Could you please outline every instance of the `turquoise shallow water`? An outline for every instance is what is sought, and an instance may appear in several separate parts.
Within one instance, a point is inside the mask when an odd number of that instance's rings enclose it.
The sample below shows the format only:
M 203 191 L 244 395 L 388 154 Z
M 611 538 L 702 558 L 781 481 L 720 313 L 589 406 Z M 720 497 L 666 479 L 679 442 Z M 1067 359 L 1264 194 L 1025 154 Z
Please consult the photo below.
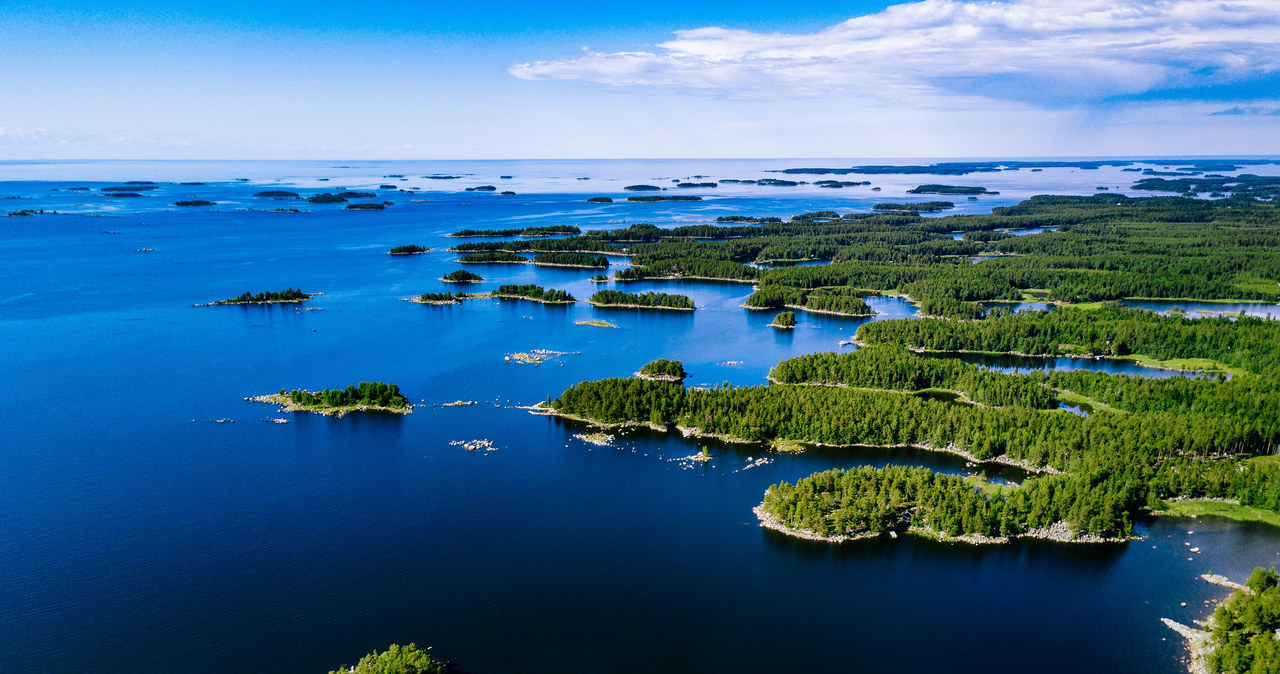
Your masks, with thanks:
M 568 224 L 589 228 L 705 221 L 725 212 L 786 216 L 815 209 L 864 210 L 922 181 L 900 176 L 873 177 L 883 192 L 742 186 L 709 190 L 701 203 L 587 205 L 587 195 L 623 196 L 621 185 L 692 176 L 767 178 L 763 170 L 813 162 L 154 163 L 0 164 L 0 210 L 47 209 L 67 214 L 0 219 L 0 380 L 4 381 L 0 472 L 0 662 L 17 670 L 72 671 L 95 667 L 141 671 L 324 671 L 392 642 L 417 642 L 473 671 L 618 671 L 899 670 L 1179 671 L 1180 647 L 1159 617 L 1188 621 L 1207 614 L 1203 601 L 1225 594 L 1195 578 L 1208 569 L 1242 579 L 1254 565 L 1280 563 L 1280 532 L 1218 521 L 1169 520 L 1142 524 L 1147 541 L 1103 548 L 1032 543 L 979 549 L 898 538 L 829 548 L 760 530 L 750 511 L 770 484 L 838 465 L 908 463 L 963 473 L 964 462 L 942 454 L 865 449 L 817 450 L 747 469 L 763 448 L 698 442 L 642 430 L 598 448 L 573 437 L 584 429 L 519 410 L 584 379 L 627 375 L 657 356 L 684 360 L 693 384 L 757 384 L 780 358 L 840 347 L 862 321 L 801 314 L 794 332 L 769 330 L 770 314 L 742 310 L 749 285 L 659 281 L 625 286 L 689 294 L 699 307 L 692 315 L 477 301 L 450 307 L 418 306 L 398 298 L 446 288 L 434 279 L 458 267 L 443 235 L 456 229 Z M 422 406 L 408 417 L 283 415 L 243 398 L 284 388 L 342 386 L 362 380 L 393 381 Z M 944 182 L 987 185 L 1002 195 L 958 204 L 975 213 L 1043 191 L 1091 193 L 1105 169 L 1086 176 L 1064 169 L 947 178 Z M 369 213 L 252 198 L 260 189 L 327 190 L 375 188 L 389 181 L 421 193 L 385 192 L 394 207 Z M 494 265 L 474 268 L 493 284 L 534 282 L 589 297 L 591 271 Z M 300 307 L 195 307 L 199 302 L 292 286 L 325 294 Z M 164 182 L 143 198 L 112 199 L 67 188 L 109 186 L 126 179 Z M 537 367 L 506 362 L 505 355 L 537 348 L 566 353 Z M 889 318 L 913 314 L 905 302 L 877 298 L 871 304 Z M 411 242 L 438 249 L 423 256 L 391 257 L 386 249 Z M 716 458 L 691 469 L 676 460 L 707 444 Z M 218 201 L 214 207 L 178 211 L 167 204 L 189 196 Z M 495 452 L 467 452 L 451 441 L 491 439 Z M 460 191 L 482 183 L 513 189 L 514 197 Z M 588 319 L 610 320 L 617 330 L 574 325 Z M 306 214 L 245 211 L 298 205 Z M 420 178 L 434 172 L 464 176 L 449 182 Z M 1188 561 L 1184 540 L 1204 550 Z

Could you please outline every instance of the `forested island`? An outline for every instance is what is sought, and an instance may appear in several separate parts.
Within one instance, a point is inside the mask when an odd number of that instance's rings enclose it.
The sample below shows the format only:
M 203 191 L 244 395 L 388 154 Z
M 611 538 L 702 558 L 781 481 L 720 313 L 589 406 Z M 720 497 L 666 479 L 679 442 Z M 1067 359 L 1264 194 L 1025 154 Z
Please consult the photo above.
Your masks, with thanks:
M 451 233 L 445 236 L 461 238 L 512 237 L 512 236 L 531 237 L 543 237 L 565 235 L 576 235 L 581 233 L 580 227 L 569 225 L 555 225 L 553 226 L 540 226 L 521 228 L 480 230 L 466 229 Z
M 195 207 L 216 205 L 216 202 L 200 199 L 192 199 L 190 200 L 181 200 L 173 203 L 173 205 L 177 207 Z
M 489 293 L 426 293 L 407 299 L 415 303 L 436 305 L 457 304 L 463 300 L 492 298 L 497 299 L 528 300 L 549 304 L 571 304 L 577 301 L 573 295 L 565 291 L 557 289 L 547 289 L 535 284 L 504 284 Z
M 516 253 L 504 251 L 488 251 L 490 252 L 472 253 L 464 254 L 456 261 L 466 264 L 493 264 L 498 263 L 521 264 L 528 264 L 530 260 Z
M 531 262 L 536 265 L 596 269 L 606 269 L 609 265 L 608 259 L 602 255 L 592 255 L 584 253 L 566 252 L 549 252 L 545 253 L 537 253 Z
M 410 255 L 426 253 L 431 251 L 431 249 L 418 245 L 402 245 L 391 248 L 387 253 L 391 255 Z
M 464 269 L 460 269 L 449 273 L 439 279 L 440 281 L 448 283 L 458 283 L 460 284 L 481 282 L 485 279 L 479 275 Z
M 549 304 L 570 304 L 576 302 L 576 298 L 571 294 L 565 291 L 556 289 L 545 289 L 535 284 L 505 284 L 499 286 L 490 296 L 503 299 L 518 299 L 534 301 Z
M 471 297 L 469 294 L 448 292 L 444 293 L 425 293 L 409 299 L 415 303 L 433 305 L 442 305 L 459 304 L 461 300 Z
M 687 202 L 696 201 L 702 201 L 702 196 L 686 195 L 675 195 L 673 196 L 634 196 L 626 198 L 628 202 L 676 202 L 683 201 Z
M 666 359 L 658 359 L 645 364 L 635 375 L 640 378 L 655 381 L 683 381 L 688 375 L 684 369 L 681 361 Z
M 599 290 L 587 301 L 594 306 L 601 307 L 634 308 L 677 310 L 694 310 L 695 306 L 692 300 L 685 295 L 649 292 L 642 294 L 624 292 L 612 290 Z
M 759 310 L 769 310 L 787 308 L 812 312 L 846 316 L 873 316 L 875 312 L 860 295 L 875 292 L 846 287 L 822 287 L 811 290 L 783 286 L 762 286 L 748 297 L 743 306 L 748 309 Z
M 945 201 L 931 201 L 929 202 L 911 202 L 898 204 L 892 203 L 881 203 L 873 205 L 872 211 L 903 212 L 913 214 L 924 212 L 939 212 L 956 207 L 953 202 Z
M 352 412 L 376 411 L 406 414 L 411 413 L 412 406 L 396 385 L 382 382 L 361 382 L 357 385 L 350 385 L 343 389 L 326 389 L 316 392 L 297 389 L 287 392 L 282 388 L 279 393 L 255 397 L 248 400 L 281 405 L 284 411 L 304 411 L 340 417 Z
M 1084 170 L 1095 170 L 1105 166 L 1123 167 L 1132 165 L 1135 161 L 1125 160 L 1103 161 L 1092 160 L 1074 161 L 1033 161 L 1018 161 L 942 162 L 929 165 L 865 165 L 846 168 L 789 168 L 779 172 L 790 174 L 832 174 L 836 175 L 855 174 L 891 174 L 906 175 L 921 174 L 944 175 L 962 175 L 981 172 L 996 172 L 1010 170 L 1054 168 L 1076 168 Z M 1239 163 L 1271 163 L 1266 160 L 1245 160 Z
M 444 664 L 432 658 L 430 654 L 411 643 L 407 647 L 391 644 L 387 651 L 370 653 L 351 666 L 343 665 L 328 674 L 444 674 L 448 670 Z
M 991 191 L 984 187 L 976 186 L 962 186 L 939 184 L 924 184 L 906 191 L 910 194 L 934 194 L 957 195 L 998 195 L 999 192 Z
M 796 324 L 796 320 L 794 312 L 786 311 L 777 314 L 768 326 L 780 329 L 793 329 Z
M 285 303 L 303 302 L 312 298 L 316 293 L 304 293 L 299 289 L 290 288 L 283 291 L 275 291 L 261 292 L 254 294 L 247 291 L 239 296 L 233 298 L 212 302 L 211 305 L 248 304 Z

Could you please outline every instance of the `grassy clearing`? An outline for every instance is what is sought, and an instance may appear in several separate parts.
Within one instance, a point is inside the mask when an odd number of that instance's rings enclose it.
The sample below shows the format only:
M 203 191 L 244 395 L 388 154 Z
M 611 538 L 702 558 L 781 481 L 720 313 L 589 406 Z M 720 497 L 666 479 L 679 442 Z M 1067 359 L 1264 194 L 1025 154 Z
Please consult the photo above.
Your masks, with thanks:
M 1108 302 L 1088 302 L 1086 303 L 1063 303 L 1062 306 L 1077 309 L 1088 311 L 1094 311 L 1102 309 Z
M 1117 357 L 1116 360 L 1130 360 L 1142 366 L 1173 370 L 1216 372 L 1224 372 L 1236 376 L 1245 376 L 1249 374 L 1246 370 L 1232 367 L 1210 359 L 1200 358 L 1187 358 L 1163 360 L 1136 354 L 1131 356 Z
M 1092 410 L 1097 411 L 1113 413 L 1125 414 L 1125 411 L 1100 402 L 1080 394 L 1067 390 L 1058 390 L 1056 397 L 1057 400 L 1064 403 L 1078 405 L 1088 405 Z
M 1236 283 L 1236 287 L 1244 291 L 1249 292 L 1277 293 L 1277 283 L 1273 280 L 1258 278 L 1243 278 Z
M 1181 517 L 1219 516 L 1239 521 L 1256 521 L 1280 527 L 1280 513 L 1247 506 L 1217 501 L 1201 500 L 1163 502 L 1163 509 L 1153 513 L 1159 515 Z
M 1005 484 L 999 484 L 990 482 L 986 476 L 980 475 L 971 475 L 965 478 L 965 482 L 971 486 L 980 490 L 989 498 L 999 498 L 1011 493 L 1016 487 Z
M 800 442 L 791 440 L 778 439 L 773 442 L 773 447 L 776 451 L 784 453 L 803 453 L 807 448 Z

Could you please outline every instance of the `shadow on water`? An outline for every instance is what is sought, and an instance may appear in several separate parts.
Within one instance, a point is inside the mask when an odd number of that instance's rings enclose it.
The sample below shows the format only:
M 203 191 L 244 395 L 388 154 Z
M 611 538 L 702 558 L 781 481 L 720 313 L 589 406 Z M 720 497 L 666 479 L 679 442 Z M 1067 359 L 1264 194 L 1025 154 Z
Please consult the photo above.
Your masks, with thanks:
M 795 341 L 795 328 L 787 329 L 771 328 L 774 334 L 774 342 L 781 346 L 789 346 Z

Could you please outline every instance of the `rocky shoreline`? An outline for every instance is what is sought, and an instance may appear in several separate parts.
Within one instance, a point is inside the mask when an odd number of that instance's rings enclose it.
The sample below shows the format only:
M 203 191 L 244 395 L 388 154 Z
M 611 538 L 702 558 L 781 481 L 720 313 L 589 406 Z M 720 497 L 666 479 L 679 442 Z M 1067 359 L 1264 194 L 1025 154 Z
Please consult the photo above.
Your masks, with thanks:
M 989 536 L 981 534 L 965 534 L 953 536 L 925 526 L 913 525 L 908 528 L 907 533 L 941 542 L 977 545 L 992 545 L 1007 544 L 1017 539 L 1036 539 L 1075 544 L 1121 543 L 1133 540 L 1141 540 L 1141 537 L 1121 538 L 1111 538 L 1088 534 L 1074 537 L 1067 522 L 1059 521 L 1048 527 L 1032 530 L 1014 536 Z M 896 532 L 891 530 L 884 532 L 866 532 L 853 535 L 825 536 L 809 530 L 793 528 L 764 511 L 763 503 L 752 508 L 762 526 L 784 534 L 808 540 L 837 543 L 878 537 L 887 532 L 896 538 Z
M 682 376 L 655 374 L 645 374 L 640 372 L 636 372 L 632 374 L 636 378 L 651 381 L 673 382 L 674 383 L 683 381 L 688 375 Z
M 620 308 L 643 309 L 678 311 L 694 311 L 696 307 L 678 307 L 654 306 L 631 304 L 610 304 L 600 303 L 588 300 L 587 303 L 594 307 L 601 308 Z
M 437 301 L 433 300 L 422 300 L 420 296 L 413 296 L 415 297 L 400 298 L 400 300 L 418 304 L 436 306 L 443 306 L 448 305 L 461 304 L 461 299 L 445 300 L 441 300 Z
M 621 279 L 614 277 L 616 281 L 624 283 L 640 281 L 669 280 L 693 280 L 713 282 L 756 284 L 758 279 L 746 279 L 724 278 L 687 275 L 673 275 L 663 276 L 647 276 L 642 278 L 628 279 Z
M 1163 624 L 1176 632 L 1184 639 L 1188 652 L 1187 669 L 1190 674 L 1208 674 L 1206 659 L 1209 653 L 1213 650 L 1211 644 L 1211 632 L 1207 630 L 1200 630 L 1177 622 L 1168 618 L 1160 618 Z
M 403 407 L 390 407 L 371 405 L 359 405 L 339 407 L 321 407 L 301 405 L 292 402 L 287 394 L 268 394 L 251 397 L 245 397 L 246 401 L 259 402 L 278 405 L 280 412 L 309 412 L 329 416 L 342 417 L 349 413 L 370 411 L 400 414 L 408 414 L 412 413 L 413 404 L 408 404 Z
M 881 534 L 875 532 L 868 532 L 851 536 L 840 535 L 836 536 L 825 536 L 808 530 L 794 529 L 782 523 L 764 510 L 761 504 L 751 509 L 759 521 L 761 527 L 779 532 L 789 536 L 809 540 L 833 543 L 840 543 L 877 537 Z
M 954 445 L 939 448 L 925 444 L 903 443 L 885 445 L 863 444 L 837 444 L 788 439 L 776 439 L 772 441 L 756 441 L 733 437 L 725 434 L 709 433 L 697 428 L 677 425 L 674 427 L 686 437 L 697 437 L 715 439 L 723 442 L 735 444 L 767 444 L 772 445 L 797 442 L 815 446 L 836 448 L 869 447 L 894 449 L 901 448 L 908 448 L 952 454 L 975 464 L 998 464 L 1018 468 L 1033 474 L 1059 475 L 1061 471 L 1051 466 L 1034 466 L 1028 463 L 1003 456 L 998 456 L 987 459 L 979 459 L 969 452 Z M 557 411 L 540 403 L 530 409 L 537 409 L 539 414 L 561 417 L 606 428 L 624 426 L 645 426 L 661 432 L 669 429 L 650 423 L 632 422 L 605 423 L 571 414 Z M 1097 542 L 1115 542 L 1110 540 L 1101 540 Z

